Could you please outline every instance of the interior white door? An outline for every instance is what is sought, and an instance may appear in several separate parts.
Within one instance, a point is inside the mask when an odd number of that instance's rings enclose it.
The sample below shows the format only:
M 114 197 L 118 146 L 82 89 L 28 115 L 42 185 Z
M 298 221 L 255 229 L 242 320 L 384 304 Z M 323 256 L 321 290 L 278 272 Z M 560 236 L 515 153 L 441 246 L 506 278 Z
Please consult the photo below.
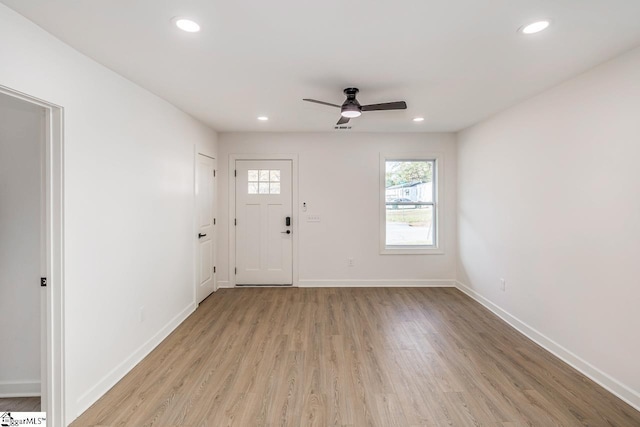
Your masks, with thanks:
M 214 184 L 215 174 L 215 160 L 202 154 L 198 154 L 197 158 L 196 173 L 196 189 L 197 223 L 197 288 L 196 295 L 198 304 L 215 290 L 214 259 L 215 261 L 215 241 L 214 237 L 215 223 L 214 212 L 215 188 Z
M 236 160 L 236 285 L 292 285 L 292 232 L 292 160 Z

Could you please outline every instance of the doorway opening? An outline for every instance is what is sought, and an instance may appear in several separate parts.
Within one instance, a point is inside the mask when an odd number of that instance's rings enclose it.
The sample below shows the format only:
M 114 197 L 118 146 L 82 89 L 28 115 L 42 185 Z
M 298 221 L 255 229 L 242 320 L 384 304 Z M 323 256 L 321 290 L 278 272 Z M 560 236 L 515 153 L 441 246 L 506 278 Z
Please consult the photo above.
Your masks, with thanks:
M 64 424 L 63 337 L 63 190 L 62 174 L 63 156 L 63 111 L 61 107 L 16 91 L 0 86 L 0 201 L 0 309 L 4 319 L 0 326 L 0 340 L 5 344 L 0 362 L 0 405 L 2 410 L 46 412 L 51 425 Z

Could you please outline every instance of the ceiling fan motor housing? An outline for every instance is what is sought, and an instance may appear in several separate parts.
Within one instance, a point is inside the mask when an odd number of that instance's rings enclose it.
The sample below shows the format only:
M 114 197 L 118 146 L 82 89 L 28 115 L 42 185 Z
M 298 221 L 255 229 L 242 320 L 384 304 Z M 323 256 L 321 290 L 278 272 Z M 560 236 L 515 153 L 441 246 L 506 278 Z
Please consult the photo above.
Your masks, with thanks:
M 362 109 L 360 103 L 356 99 L 356 94 L 360 91 L 356 88 L 347 88 L 343 90 L 347 98 L 341 107 L 341 116 L 351 118 L 360 117 Z
M 359 91 L 359 89 L 357 88 L 347 88 L 343 91 L 347 98 L 348 99 L 355 99 L 356 96 Z

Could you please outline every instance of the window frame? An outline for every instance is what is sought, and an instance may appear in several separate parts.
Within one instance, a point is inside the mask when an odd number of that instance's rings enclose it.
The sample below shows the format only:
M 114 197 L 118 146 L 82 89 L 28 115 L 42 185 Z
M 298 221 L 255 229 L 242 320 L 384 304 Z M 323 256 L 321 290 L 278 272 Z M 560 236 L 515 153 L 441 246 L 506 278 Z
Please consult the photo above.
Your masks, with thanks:
M 444 162 L 442 153 L 431 153 L 421 152 L 419 153 L 380 153 L 379 174 L 379 191 L 380 199 L 379 203 L 380 243 L 380 254 L 385 255 L 422 254 L 426 255 L 431 254 L 444 254 L 442 234 L 443 228 L 443 219 L 441 213 L 441 206 L 443 202 L 443 176 Z M 434 245 L 386 245 L 386 161 L 434 161 L 434 167 L 433 178 L 435 178 L 433 199 Z M 432 203 L 426 203 L 428 206 Z

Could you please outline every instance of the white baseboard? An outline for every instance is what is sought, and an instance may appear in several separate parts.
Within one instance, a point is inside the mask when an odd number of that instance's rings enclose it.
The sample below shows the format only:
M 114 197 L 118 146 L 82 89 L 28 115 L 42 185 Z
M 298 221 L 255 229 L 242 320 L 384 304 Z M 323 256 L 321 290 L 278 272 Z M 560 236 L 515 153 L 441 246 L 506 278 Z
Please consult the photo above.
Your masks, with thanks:
M 94 386 L 82 395 L 76 402 L 76 415 L 74 418 L 79 416 L 101 397 L 119 381 L 141 361 L 196 309 L 196 304 L 193 302 L 172 319 L 157 333 L 146 342 L 133 352 L 134 353 L 117 366 L 104 377 Z
M 457 288 L 484 306 L 521 333 L 548 351 L 621 399 L 640 412 L 640 393 L 636 391 L 597 368 L 546 336 L 500 307 L 463 283 L 456 281 Z
M 387 279 L 383 280 L 373 279 L 319 279 L 315 280 L 299 280 L 298 287 L 303 288 L 326 287 L 456 287 L 456 281 L 452 279 L 440 279 L 436 280 L 430 279 L 401 279 L 395 280 Z M 234 288 L 229 281 L 218 281 L 218 288 Z
M 0 398 L 27 397 L 32 397 L 41 396 L 41 385 L 40 381 L 18 381 L 6 382 L 0 382 Z
M 456 281 L 451 279 L 401 279 L 395 280 L 387 279 L 383 280 L 371 279 L 322 279 L 320 280 L 300 280 L 298 286 L 302 288 L 321 287 L 455 287 Z

